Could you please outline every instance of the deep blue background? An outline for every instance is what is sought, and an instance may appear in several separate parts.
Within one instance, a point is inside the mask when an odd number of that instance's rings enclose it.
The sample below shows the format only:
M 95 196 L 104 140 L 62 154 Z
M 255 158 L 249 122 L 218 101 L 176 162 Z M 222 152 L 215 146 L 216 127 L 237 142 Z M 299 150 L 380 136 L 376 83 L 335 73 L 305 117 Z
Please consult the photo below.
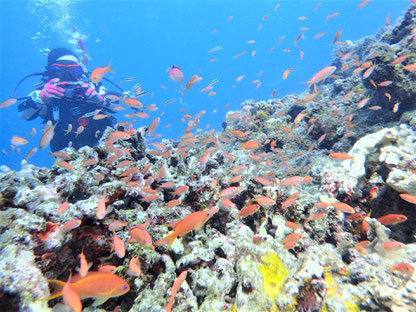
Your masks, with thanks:
M 253 98 L 265 100 L 269 99 L 273 90 L 277 90 L 276 97 L 281 97 L 289 93 L 305 91 L 305 82 L 315 73 L 330 63 L 334 47 L 331 43 L 337 30 L 343 30 L 340 40 L 356 40 L 374 33 L 385 24 L 387 13 L 391 11 L 391 25 L 400 17 L 409 4 L 409 0 L 381 1 L 372 0 L 365 8 L 357 9 L 358 1 L 321 1 L 321 6 L 315 11 L 316 1 L 54 1 L 29 0 L 25 1 L 1 1 L 1 68 L 0 101 L 7 99 L 18 80 L 30 73 L 43 70 L 46 62 L 45 49 L 63 46 L 74 49 L 72 33 L 72 25 L 76 26 L 85 39 L 89 55 L 89 70 L 105 65 L 111 60 L 111 68 L 117 72 L 106 76 L 118 84 L 120 79 L 133 76 L 137 77 L 138 81 L 120 84 L 128 90 L 137 82 L 142 83 L 143 90 L 150 90 L 149 94 L 140 99 L 145 106 L 155 102 L 160 109 L 147 118 L 134 124 L 136 128 L 148 124 L 161 113 L 165 112 L 156 133 L 161 133 L 167 138 L 178 138 L 187 126 L 180 121 L 183 113 L 178 108 L 184 108 L 193 116 L 202 110 L 208 111 L 199 124 L 202 129 L 208 124 L 219 131 L 224 120 L 226 103 L 230 103 L 229 110 L 237 110 L 244 100 Z M 0 110 L 0 148 L 9 151 L 11 136 L 18 135 L 28 139 L 31 127 L 39 129 L 37 135 L 26 145 L 21 147 L 21 156 L 15 152 L 0 156 L 0 163 L 19 170 L 21 161 L 31 148 L 38 145 L 41 135 L 40 120 L 26 122 L 19 119 L 16 105 Z M 173 65 L 180 67 L 185 76 L 183 87 L 192 75 L 197 74 L 204 79 L 198 84 L 193 86 L 179 104 L 179 90 L 166 74 L 166 69 Z M 48 149 L 37 153 L 28 161 L 41 166 L 50 166 L 53 162 Z M 24 96 L 30 93 L 37 78 L 30 78 L 18 90 L 16 96 Z M 214 87 L 215 97 L 199 91 L 215 78 L 221 79 Z M 282 79 L 283 71 L 290 68 L 294 69 L 286 81 Z M 302 32 L 306 38 L 299 40 L 298 48 L 294 47 L 295 38 Z M 335 12 L 341 13 L 325 24 L 325 17 Z M 258 90 L 250 82 L 259 78 L 262 84 Z M 207 53 L 212 48 L 220 45 L 224 47 L 222 51 Z M 117 119 L 124 121 L 127 110 L 117 114 Z M 317 41 L 312 37 L 321 32 L 328 33 Z M 176 102 L 167 106 L 162 103 L 176 97 Z M 232 57 L 246 49 L 246 54 L 236 59 Z M 246 75 L 240 82 L 235 82 L 239 75 Z M 281 45 L 276 45 L 282 36 L 286 36 Z M 300 60 L 300 50 L 304 51 L 304 61 Z M 260 78 L 256 77 L 260 70 L 265 71 Z M 247 40 L 255 40 L 256 44 L 247 44 Z M 272 9 L 280 2 L 277 12 Z M 301 16 L 305 16 L 307 20 L 297 20 Z M 217 62 L 208 62 L 212 58 L 216 58 Z M 255 56 L 251 57 L 252 50 L 256 50 Z M 290 53 L 282 52 L 289 47 Z M 309 27 L 301 32 L 300 27 Z M 268 19 L 261 20 L 267 13 Z M 276 48 L 269 54 L 270 47 Z M 231 22 L 225 22 L 232 15 Z M 153 90 L 154 98 L 149 98 Z M 163 90 L 160 85 L 168 87 Z M 107 84 L 108 89 L 114 89 Z

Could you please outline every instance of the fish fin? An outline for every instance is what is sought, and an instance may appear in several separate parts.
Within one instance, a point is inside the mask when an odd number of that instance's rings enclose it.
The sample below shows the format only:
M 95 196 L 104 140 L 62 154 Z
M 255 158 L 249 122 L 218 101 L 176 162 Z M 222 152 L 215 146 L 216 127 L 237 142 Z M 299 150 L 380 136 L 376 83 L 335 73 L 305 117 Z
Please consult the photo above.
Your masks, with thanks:
M 95 299 L 93 303 L 93 306 L 97 306 L 102 304 L 110 298 L 108 297 L 99 297 Z
M 114 72 L 111 68 L 110 70 L 111 63 L 111 59 L 106 67 L 105 66 L 106 72 L 116 73 L 115 72 L 115 70 Z
M 169 227 L 170 225 L 173 229 L 174 231 L 177 225 L 181 220 L 176 220 L 178 221 L 174 221 L 170 223 L 169 222 Z
M 165 249 L 168 250 L 173 243 L 177 236 L 174 231 L 172 233 L 168 235 L 164 238 L 160 240 L 155 242 L 154 245 L 159 246 L 166 244 L 168 244 L 168 247 Z
M 37 301 L 48 301 L 59 297 L 62 296 L 62 290 L 66 283 L 64 282 L 63 281 L 50 279 L 46 281 L 54 286 L 55 290 L 50 296 L 46 298 L 40 299 Z

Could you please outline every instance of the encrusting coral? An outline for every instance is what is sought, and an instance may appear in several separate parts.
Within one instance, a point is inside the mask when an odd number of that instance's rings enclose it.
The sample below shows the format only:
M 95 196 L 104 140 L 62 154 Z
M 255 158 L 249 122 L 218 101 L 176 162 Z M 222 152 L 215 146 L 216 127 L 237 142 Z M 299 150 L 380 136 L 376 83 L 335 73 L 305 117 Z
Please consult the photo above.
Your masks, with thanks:
M 414 311 L 416 307 L 416 287 L 414 234 L 416 191 L 416 135 L 407 115 L 414 90 L 408 86 L 413 74 L 390 64 L 391 60 L 409 50 L 414 22 L 407 19 L 416 10 L 413 5 L 396 26 L 383 30 L 375 36 L 340 46 L 332 64 L 338 67 L 349 64 L 348 73 L 340 78 L 329 77 L 314 93 L 312 85 L 308 92 L 265 101 L 248 100 L 241 104 L 241 110 L 226 113 L 223 132 L 190 131 L 196 127 L 202 115 L 193 119 L 193 125 L 179 141 L 163 140 L 159 143 L 146 143 L 147 128 L 133 129 L 119 124 L 116 129 L 107 128 L 98 147 L 65 148 L 51 169 L 38 168 L 23 161 L 21 171 L 13 171 L 2 165 L 0 177 L 1 231 L 0 286 L 8 304 L 24 311 L 47 311 L 47 306 L 61 307 L 59 299 L 42 302 L 49 295 L 47 279 L 67 280 L 71 270 L 74 275 L 85 269 L 80 260 L 85 257 L 90 274 L 104 269 L 112 271 L 130 286 L 130 291 L 119 296 L 113 296 L 96 308 L 87 300 L 83 301 L 85 311 L 163 311 L 171 299 L 174 311 L 396 311 Z M 393 104 L 385 100 L 366 78 L 352 74 L 354 61 L 341 57 L 352 50 L 360 60 L 374 59 L 375 67 L 371 79 L 379 83 L 388 79 L 381 69 L 398 74 L 395 91 L 388 84 L 385 89 L 402 101 L 399 112 L 392 112 Z M 383 109 L 357 108 L 358 103 L 379 104 Z M 179 276 L 185 276 L 178 289 L 173 289 Z M 386 49 L 392 40 L 397 42 L 396 50 Z M 75 169 L 62 164 L 63 159 Z

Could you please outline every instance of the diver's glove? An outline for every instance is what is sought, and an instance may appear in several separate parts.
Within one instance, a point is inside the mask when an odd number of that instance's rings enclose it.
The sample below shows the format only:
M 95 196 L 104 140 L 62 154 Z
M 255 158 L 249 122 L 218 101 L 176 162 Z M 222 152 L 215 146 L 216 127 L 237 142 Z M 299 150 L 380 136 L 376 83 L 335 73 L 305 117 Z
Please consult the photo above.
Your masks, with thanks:
M 91 84 L 85 83 L 81 85 L 84 89 L 85 91 L 85 96 L 86 102 L 91 103 L 93 103 L 99 105 L 103 104 L 104 100 L 103 96 L 97 93 L 97 92 L 94 87 Z
M 48 83 L 47 82 L 41 91 L 40 92 L 40 97 L 44 103 L 47 99 L 52 98 L 54 98 L 59 99 L 63 97 L 65 93 L 64 89 L 54 84 L 60 80 L 57 78 L 53 78 L 55 79 L 51 79 Z

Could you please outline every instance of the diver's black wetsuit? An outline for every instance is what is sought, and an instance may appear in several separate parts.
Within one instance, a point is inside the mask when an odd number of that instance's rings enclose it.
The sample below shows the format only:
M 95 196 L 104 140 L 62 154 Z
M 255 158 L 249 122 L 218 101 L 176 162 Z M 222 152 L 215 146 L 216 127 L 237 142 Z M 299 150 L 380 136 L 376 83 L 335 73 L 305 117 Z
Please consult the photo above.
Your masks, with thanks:
M 25 120 L 32 120 L 39 116 L 46 122 L 50 120 L 53 124 L 57 123 L 55 130 L 55 134 L 50 144 L 52 151 L 58 151 L 68 146 L 69 142 L 72 142 L 72 146 L 76 149 L 86 145 L 93 146 L 97 143 L 107 126 L 114 126 L 116 119 L 112 116 L 99 120 L 92 119 L 95 110 L 101 109 L 100 114 L 116 113 L 114 109 L 115 104 L 105 97 L 105 89 L 101 86 L 94 86 L 97 92 L 104 96 L 104 103 L 100 105 L 96 103 L 87 102 L 84 98 L 77 96 L 77 90 L 72 87 L 66 89 L 65 96 L 60 99 L 49 99 L 48 104 L 43 103 L 39 96 L 39 90 L 33 92 L 29 95 L 28 99 L 18 105 L 18 109 L 20 117 Z M 79 126 L 84 126 L 84 130 L 78 135 L 75 135 Z M 68 128 L 72 126 L 72 130 L 66 134 Z M 83 93 L 79 92 L 82 97 Z

